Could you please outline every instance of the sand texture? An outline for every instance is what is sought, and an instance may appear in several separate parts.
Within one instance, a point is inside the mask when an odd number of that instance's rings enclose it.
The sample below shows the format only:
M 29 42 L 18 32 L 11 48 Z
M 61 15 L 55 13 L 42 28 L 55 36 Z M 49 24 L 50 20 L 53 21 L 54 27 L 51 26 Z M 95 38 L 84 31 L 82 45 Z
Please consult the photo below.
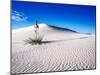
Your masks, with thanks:
M 34 27 L 32 26 L 20 29 L 14 30 L 12 32 L 12 51 L 11 68 L 11 72 L 12 74 L 25 73 L 30 73 L 47 72 L 62 71 L 77 70 L 81 70 L 94 69 L 96 68 L 95 57 L 95 35 L 82 34 L 68 29 L 64 29 L 57 27 L 47 25 L 43 24 L 40 24 L 39 35 L 40 33 L 43 37 L 43 43 L 40 45 L 31 45 L 29 44 L 25 45 L 25 40 L 31 37 L 34 37 Z

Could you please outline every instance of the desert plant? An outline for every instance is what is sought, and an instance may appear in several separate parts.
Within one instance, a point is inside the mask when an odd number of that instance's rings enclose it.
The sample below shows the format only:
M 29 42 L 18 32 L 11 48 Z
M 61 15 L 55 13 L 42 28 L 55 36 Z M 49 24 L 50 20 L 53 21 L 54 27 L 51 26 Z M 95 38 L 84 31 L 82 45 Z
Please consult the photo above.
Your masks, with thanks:
M 35 30 L 35 34 L 34 37 L 30 38 L 27 40 L 25 40 L 26 43 L 24 44 L 31 44 L 32 45 L 37 44 L 41 44 L 42 42 L 43 37 L 39 32 L 39 26 L 37 21 L 36 19 L 36 24 L 34 26 Z
M 34 38 L 28 38 L 27 40 L 23 40 L 25 41 L 25 45 L 29 44 L 34 45 L 43 43 L 42 42 L 43 36 L 38 36 Z

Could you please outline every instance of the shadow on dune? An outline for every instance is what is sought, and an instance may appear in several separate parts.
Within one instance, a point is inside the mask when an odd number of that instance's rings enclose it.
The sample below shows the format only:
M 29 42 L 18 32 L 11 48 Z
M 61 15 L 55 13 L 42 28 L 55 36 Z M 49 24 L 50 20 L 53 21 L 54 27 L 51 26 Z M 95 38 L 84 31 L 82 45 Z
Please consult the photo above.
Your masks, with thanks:
M 80 37 L 78 38 L 67 39 L 59 40 L 54 40 L 46 41 L 42 41 L 38 43 L 34 44 L 34 42 L 32 43 L 26 43 L 29 44 L 34 45 L 39 44 L 39 45 L 52 43 L 63 41 L 67 41 L 79 39 L 84 39 L 89 37 Z M 25 43 L 24 45 L 26 45 Z
M 50 27 L 57 30 L 66 31 L 77 33 L 79 32 L 69 29 L 60 27 L 59 27 L 52 25 L 47 25 Z
M 51 41 L 42 41 L 43 44 L 50 43 L 61 41 L 62 40 L 55 40 Z
M 42 41 L 41 45 L 42 44 L 51 43 L 63 41 L 67 41 L 71 40 L 82 39 L 89 38 L 87 37 L 78 37 L 80 38 L 68 39 L 59 40 L 47 41 Z

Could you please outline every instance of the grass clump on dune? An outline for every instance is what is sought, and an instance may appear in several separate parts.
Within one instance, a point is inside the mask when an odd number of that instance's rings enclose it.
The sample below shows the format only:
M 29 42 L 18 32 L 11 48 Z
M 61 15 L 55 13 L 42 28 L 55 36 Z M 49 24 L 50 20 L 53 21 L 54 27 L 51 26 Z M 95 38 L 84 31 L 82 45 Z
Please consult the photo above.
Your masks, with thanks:
M 24 41 L 26 42 L 25 45 L 30 44 L 32 45 L 41 44 L 42 42 L 43 37 L 41 36 L 40 36 L 36 38 L 29 38 L 26 40 Z
M 37 44 L 41 44 L 42 42 L 43 37 L 39 32 L 39 26 L 37 20 L 36 21 L 36 25 L 34 25 L 35 31 L 34 30 L 35 34 L 34 37 L 30 38 L 29 38 L 26 40 L 25 41 L 26 43 L 24 44 L 31 44 L 32 45 Z

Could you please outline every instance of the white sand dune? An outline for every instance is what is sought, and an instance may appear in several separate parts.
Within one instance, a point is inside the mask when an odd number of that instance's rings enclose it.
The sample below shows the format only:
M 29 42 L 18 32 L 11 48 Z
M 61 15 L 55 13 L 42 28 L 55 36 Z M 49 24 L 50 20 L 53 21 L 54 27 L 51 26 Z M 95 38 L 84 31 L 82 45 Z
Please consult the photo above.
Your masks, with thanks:
M 58 27 L 50 26 L 49 26 L 45 24 L 41 24 L 39 25 L 40 27 L 39 32 L 44 36 L 43 40 L 44 42 L 47 41 L 47 42 L 40 45 L 24 45 L 24 40 L 28 39 L 30 37 L 34 37 L 34 27 L 32 26 L 21 29 L 13 30 L 12 35 L 12 66 L 11 70 L 12 74 L 25 73 L 31 73 L 46 72 L 61 71 L 78 70 L 91 69 L 95 69 L 96 65 L 95 67 L 95 35 L 90 35 L 78 33 L 74 31 L 67 29 L 63 29 Z

